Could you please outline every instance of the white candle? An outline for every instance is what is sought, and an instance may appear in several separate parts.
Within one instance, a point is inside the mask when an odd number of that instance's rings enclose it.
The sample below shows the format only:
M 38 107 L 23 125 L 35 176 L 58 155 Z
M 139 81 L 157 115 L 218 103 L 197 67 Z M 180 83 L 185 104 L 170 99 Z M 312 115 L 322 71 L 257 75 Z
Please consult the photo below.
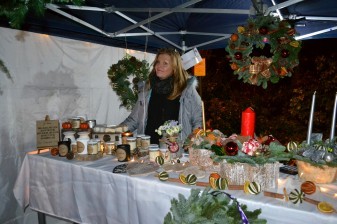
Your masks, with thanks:
M 335 100 L 333 109 L 332 120 L 330 135 L 330 136 L 329 140 L 332 141 L 335 135 L 335 130 L 336 118 L 337 102 L 337 91 L 336 93 Z
M 308 125 L 307 140 L 307 144 L 310 145 L 311 134 L 312 132 L 313 121 L 314 111 L 315 103 L 316 91 L 315 91 L 312 97 L 312 102 L 311 107 L 309 120 Z
M 206 127 L 205 116 L 204 103 L 202 100 L 202 117 L 203 127 L 204 135 L 206 132 Z

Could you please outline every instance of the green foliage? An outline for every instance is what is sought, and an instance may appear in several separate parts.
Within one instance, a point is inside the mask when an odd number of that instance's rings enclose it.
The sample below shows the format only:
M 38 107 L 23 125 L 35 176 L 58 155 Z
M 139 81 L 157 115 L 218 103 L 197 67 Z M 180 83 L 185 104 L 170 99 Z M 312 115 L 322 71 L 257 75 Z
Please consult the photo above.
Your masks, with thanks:
M 137 86 L 138 82 L 147 80 L 149 72 L 149 64 L 145 60 L 141 61 L 135 58 L 134 56 L 126 55 L 123 59 L 119 60 L 116 64 L 111 65 L 108 71 L 108 76 L 111 81 L 111 85 L 114 91 L 115 91 L 121 102 L 120 106 L 122 106 L 129 110 L 131 110 L 137 101 L 138 95 L 138 90 Z M 130 82 L 130 78 L 132 78 L 132 83 Z
M 213 157 L 214 161 L 219 162 L 223 161 L 221 160 L 226 160 L 226 162 L 231 163 L 237 163 L 235 162 L 246 163 L 252 165 L 262 165 L 268 163 L 273 163 L 281 161 L 289 161 L 292 157 L 293 159 L 293 154 L 291 153 L 286 153 L 285 150 L 285 146 L 271 142 L 269 146 L 269 150 L 270 154 L 262 156 L 250 156 L 243 153 L 240 153 L 236 156 L 215 156 Z
M 221 49 L 209 51 L 201 51 L 201 55 L 206 58 L 207 75 L 200 78 L 202 96 L 205 106 L 205 114 L 208 128 L 217 129 L 229 136 L 234 133 L 240 134 L 241 126 L 241 113 L 248 107 L 253 107 L 256 114 L 255 132 L 257 136 L 262 136 L 271 134 L 285 146 L 290 140 L 300 142 L 306 139 L 312 95 L 315 90 L 317 91 L 313 127 L 313 133 L 323 133 L 323 138 L 328 138 L 330 132 L 332 112 L 335 94 L 337 91 L 337 66 L 336 62 L 337 58 L 337 39 L 325 40 L 306 40 L 302 42 L 302 47 L 299 57 L 300 64 L 294 70 L 291 79 L 280 79 L 277 85 L 268 85 L 267 90 L 253 85 L 248 85 L 239 80 L 234 76 L 225 50 Z
M 303 152 L 307 150 L 314 149 L 319 150 L 320 147 L 324 148 L 325 152 L 330 152 L 332 153 L 335 147 L 336 148 L 337 147 L 336 143 L 337 143 L 335 138 L 332 142 L 328 141 L 324 141 L 320 140 L 312 142 L 310 146 L 308 146 L 305 141 L 303 143 L 299 145 L 298 150 L 295 151 L 295 156 L 294 154 L 293 159 L 303 161 L 312 165 L 313 166 L 317 167 L 324 168 L 323 166 L 333 167 L 337 167 L 337 159 L 335 159 L 329 162 L 327 162 L 324 160 L 314 161 L 307 157 L 303 157 Z
M 11 0 L 9 1 L 1 2 L 0 9 L 0 16 L 5 16 L 9 21 L 11 27 L 16 28 L 20 28 L 23 23 L 28 12 L 31 11 L 37 15 L 42 17 L 45 11 L 45 6 L 47 3 L 62 4 L 68 4 L 81 5 L 86 1 L 84 0 Z
M 238 79 L 242 79 L 244 83 L 249 83 L 253 85 L 261 86 L 265 89 L 268 87 L 267 82 L 276 83 L 282 78 L 288 76 L 289 78 L 292 74 L 292 69 L 299 64 L 298 55 L 301 48 L 301 42 L 294 39 L 295 31 L 286 20 L 281 21 L 276 17 L 271 16 L 258 16 L 255 18 L 249 18 L 245 26 L 239 26 L 237 32 L 230 37 L 226 50 L 229 54 L 234 74 L 238 75 Z M 282 52 L 289 52 L 288 56 L 282 56 Z M 241 54 L 243 57 L 236 58 L 237 54 Z M 264 29 L 264 31 L 260 31 L 260 29 Z
M 165 224 L 208 224 L 227 223 L 229 224 L 242 223 L 241 215 L 238 210 L 237 205 L 238 201 L 236 199 L 232 200 L 227 196 L 223 194 L 219 194 L 214 196 L 210 193 L 214 192 L 209 188 L 206 188 L 201 194 L 199 189 L 191 189 L 191 194 L 187 199 L 181 194 L 178 195 L 178 199 L 171 199 L 171 205 L 170 212 L 165 216 L 164 221 Z M 258 219 L 258 217 L 261 213 L 261 208 L 253 211 L 248 211 L 246 205 L 241 205 L 241 209 L 242 208 L 250 223 L 266 223 L 266 220 Z

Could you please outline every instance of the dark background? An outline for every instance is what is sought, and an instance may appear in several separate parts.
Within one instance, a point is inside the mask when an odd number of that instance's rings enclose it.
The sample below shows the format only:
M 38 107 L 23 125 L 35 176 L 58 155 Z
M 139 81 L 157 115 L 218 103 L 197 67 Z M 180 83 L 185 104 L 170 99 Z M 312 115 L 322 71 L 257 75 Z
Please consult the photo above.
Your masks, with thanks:
M 324 139 L 329 138 L 330 133 L 333 107 L 335 97 L 337 90 L 337 39 L 322 39 L 318 40 L 308 40 L 302 41 L 302 47 L 299 57 L 299 66 L 295 67 L 292 77 L 285 77 L 275 84 L 268 82 L 268 88 L 264 89 L 260 86 L 254 86 L 237 79 L 237 75 L 233 74 L 228 57 L 228 53 L 224 49 L 200 51 L 201 56 L 206 58 L 206 77 L 199 77 L 199 91 L 205 104 L 205 113 L 208 128 L 218 129 L 228 136 L 233 133 L 240 134 L 241 128 L 241 114 L 247 107 L 251 107 L 255 110 L 256 116 L 255 132 L 257 136 L 272 135 L 284 145 L 291 140 L 301 142 L 306 139 L 312 96 L 315 90 L 317 91 L 313 127 L 313 132 L 322 132 Z

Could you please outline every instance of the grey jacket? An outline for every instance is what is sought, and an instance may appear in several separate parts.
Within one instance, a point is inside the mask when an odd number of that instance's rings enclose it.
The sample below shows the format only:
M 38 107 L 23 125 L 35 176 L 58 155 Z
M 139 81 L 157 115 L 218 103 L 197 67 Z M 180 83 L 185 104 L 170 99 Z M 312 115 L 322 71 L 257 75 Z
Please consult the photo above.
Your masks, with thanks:
M 198 93 L 196 89 L 197 85 L 197 79 L 194 77 L 190 77 L 187 83 L 187 85 L 180 98 L 179 120 L 179 124 L 182 124 L 183 129 L 179 137 L 183 142 L 187 137 L 194 129 L 198 128 L 202 128 L 202 103 L 201 98 Z M 138 99 L 131 113 L 120 125 L 127 125 L 130 131 L 135 132 L 135 130 L 137 134 L 144 134 L 147 120 L 147 116 L 149 100 L 151 95 L 151 89 L 148 89 L 145 81 L 138 83 Z

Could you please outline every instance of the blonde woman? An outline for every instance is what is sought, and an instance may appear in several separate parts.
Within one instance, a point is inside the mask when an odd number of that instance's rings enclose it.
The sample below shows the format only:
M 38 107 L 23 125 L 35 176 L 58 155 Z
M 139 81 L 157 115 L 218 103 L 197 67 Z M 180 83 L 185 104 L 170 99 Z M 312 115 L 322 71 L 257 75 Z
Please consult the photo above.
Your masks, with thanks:
M 131 113 L 120 125 L 127 125 L 130 131 L 136 131 L 137 134 L 145 134 L 151 136 L 151 143 L 158 144 L 160 136 L 154 131 L 167 120 L 176 120 L 183 126 L 182 131 L 179 137 L 183 142 L 189 134 L 196 128 L 202 127 L 202 112 L 201 99 L 196 89 L 197 81 L 195 77 L 189 76 L 187 72 L 183 69 L 181 58 L 179 54 L 175 49 L 159 49 L 153 63 L 153 67 L 147 82 L 139 82 L 138 87 L 139 91 L 138 96 L 138 100 Z

